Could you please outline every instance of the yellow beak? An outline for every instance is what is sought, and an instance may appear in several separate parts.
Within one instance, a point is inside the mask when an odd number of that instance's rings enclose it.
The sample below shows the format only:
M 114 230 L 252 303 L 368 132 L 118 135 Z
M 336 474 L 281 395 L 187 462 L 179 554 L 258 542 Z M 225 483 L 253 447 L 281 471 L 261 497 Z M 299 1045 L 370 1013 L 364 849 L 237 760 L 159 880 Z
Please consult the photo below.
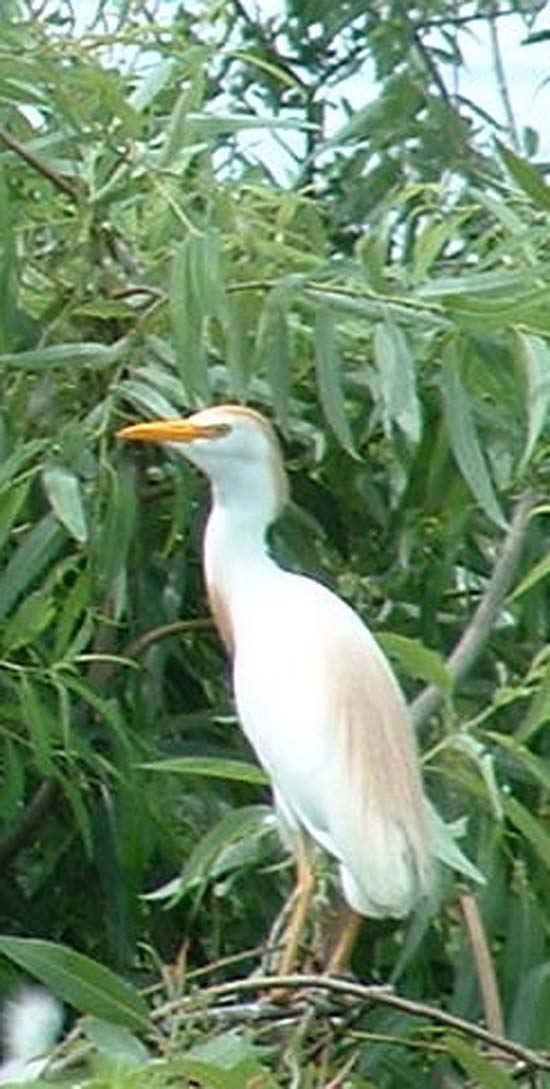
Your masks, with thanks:
M 123 427 L 116 433 L 118 438 L 136 441 L 155 441 L 160 442 L 185 443 L 201 438 L 209 438 L 218 437 L 226 432 L 227 428 L 223 425 L 201 425 L 194 423 L 189 420 L 176 418 L 176 419 L 159 420 L 139 423 Z

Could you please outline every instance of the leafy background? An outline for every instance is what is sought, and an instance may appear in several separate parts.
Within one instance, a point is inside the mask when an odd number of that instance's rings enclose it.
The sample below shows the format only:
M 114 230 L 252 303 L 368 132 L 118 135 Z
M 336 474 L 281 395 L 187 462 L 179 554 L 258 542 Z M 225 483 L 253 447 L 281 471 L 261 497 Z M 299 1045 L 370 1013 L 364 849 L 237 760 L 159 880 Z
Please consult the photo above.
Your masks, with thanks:
M 550 198 L 533 131 L 499 127 L 451 89 L 471 25 L 491 25 L 494 62 L 504 63 L 497 32 L 510 10 L 523 14 L 526 45 L 547 35 L 537 4 L 421 4 L 291 2 L 275 14 L 230 0 L 209 4 L 98 3 L 84 26 L 76 5 L 4 1 L 0 11 L 0 361 L 2 380 L 0 492 L 0 675 L 0 870 L 0 992 L 9 993 L 22 967 L 81 1013 L 99 1084 L 233 1086 L 356 1087 L 546 1084 L 527 1062 L 512 1075 L 468 1036 L 375 1002 L 350 1012 L 336 996 L 263 1015 L 256 995 L 221 1013 L 210 988 L 257 968 L 271 927 L 293 884 L 273 827 L 268 790 L 238 729 L 228 693 L 227 666 L 206 612 L 198 555 L 208 496 L 204 482 L 157 450 L 124 450 L 113 435 L 126 420 L 180 414 L 209 401 L 245 400 L 275 418 L 284 441 L 294 501 L 273 536 L 280 561 L 325 580 L 359 610 L 391 655 L 415 710 L 430 794 L 447 820 L 469 816 L 463 846 L 488 877 L 475 899 L 450 886 L 442 913 L 425 929 L 366 924 L 352 965 L 360 981 L 385 982 L 398 964 L 397 993 L 476 1023 L 488 1018 L 487 989 L 496 984 L 506 1037 L 540 1053 L 549 1048 L 547 891 L 549 878 L 548 437 L 550 391 L 548 217 Z M 344 82 L 370 62 L 377 80 L 362 109 L 346 111 Z M 326 136 L 328 94 L 341 100 L 342 125 Z M 134 1033 L 148 1023 L 141 987 L 151 994 L 147 1052 Z M 317 914 L 333 896 L 330 873 L 322 873 Z M 120 1056 L 121 1068 L 102 1072 L 101 1056 Z

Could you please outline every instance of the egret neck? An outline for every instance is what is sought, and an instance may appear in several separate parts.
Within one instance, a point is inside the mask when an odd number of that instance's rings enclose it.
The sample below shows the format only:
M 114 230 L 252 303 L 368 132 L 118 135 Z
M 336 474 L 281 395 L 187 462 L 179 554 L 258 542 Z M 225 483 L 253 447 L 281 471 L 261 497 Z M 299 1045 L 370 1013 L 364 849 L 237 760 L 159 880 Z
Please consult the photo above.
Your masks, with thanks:
M 267 531 L 279 512 L 281 498 L 270 464 L 261 463 L 244 467 L 238 475 L 234 472 L 224 473 L 211 480 L 212 494 L 212 507 L 206 526 L 204 546 L 204 571 L 212 610 L 223 640 L 232 652 L 235 648 L 236 629 L 241 609 L 247 609 L 251 600 L 261 594 L 262 586 L 267 584 L 272 591 L 274 577 L 285 574 L 268 553 Z

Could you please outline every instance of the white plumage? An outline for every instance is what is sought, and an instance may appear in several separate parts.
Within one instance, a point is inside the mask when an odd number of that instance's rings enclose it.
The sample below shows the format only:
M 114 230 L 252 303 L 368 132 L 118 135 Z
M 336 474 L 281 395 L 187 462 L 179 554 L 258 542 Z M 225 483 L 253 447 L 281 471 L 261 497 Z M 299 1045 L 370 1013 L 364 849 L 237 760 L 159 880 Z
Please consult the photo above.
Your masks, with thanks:
M 287 499 L 287 483 L 277 440 L 268 422 L 255 411 L 238 406 L 220 406 L 199 411 L 186 420 L 171 420 L 133 425 L 120 431 L 122 438 L 167 442 L 209 476 L 212 490 L 212 507 L 205 534 L 204 569 L 210 602 L 219 631 L 232 658 L 235 698 L 242 726 L 272 782 L 275 802 L 290 837 L 305 832 L 338 860 L 345 897 L 352 908 L 365 915 L 402 917 L 433 893 L 436 855 L 475 879 L 477 872 L 454 844 L 423 794 L 412 728 L 403 696 L 386 658 L 358 615 L 333 593 L 314 580 L 282 570 L 269 555 L 265 534 Z
M 52 1048 L 61 1030 L 63 1021 L 63 1011 L 61 1005 L 49 992 L 42 989 L 29 987 L 21 989 L 14 998 L 7 1001 L 2 1012 L 2 1037 L 4 1061 L 0 1066 L 0 1084 L 29 1082 L 39 1078 L 49 1060 L 48 1053 Z

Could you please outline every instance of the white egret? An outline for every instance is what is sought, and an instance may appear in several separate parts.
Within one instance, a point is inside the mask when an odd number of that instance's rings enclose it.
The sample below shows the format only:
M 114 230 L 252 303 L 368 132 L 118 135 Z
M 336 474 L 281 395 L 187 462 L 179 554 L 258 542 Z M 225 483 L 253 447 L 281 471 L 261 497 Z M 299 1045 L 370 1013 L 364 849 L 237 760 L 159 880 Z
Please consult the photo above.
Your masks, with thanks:
M 385 655 L 355 611 L 317 580 L 283 570 L 269 555 L 265 534 L 286 503 L 288 486 L 278 441 L 268 421 L 254 409 L 226 404 L 201 410 L 189 417 L 140 423 L 123 428 L 118 435 L 124 439 L 165 443 L 178 450 L 209 477 L 213 500 L 204 538 L 204 573 L 210 605 L 219 633 L 232 660 L 235 701 L 241 724 L 272 784 L 276 808 L 286 834 L 295 847 L 298 866 L 298 890 L 281 971 L 290 970 L 313 888 L 307 857 L 307 839 L 317 842 L 337 860 L 345 899 L 354 912 L 373 917 L 403 917 L 433 894 L 437 856 L 474 879 L 480 876 L 456 846 L 424 795 L 413 732 L 403 695 Z

